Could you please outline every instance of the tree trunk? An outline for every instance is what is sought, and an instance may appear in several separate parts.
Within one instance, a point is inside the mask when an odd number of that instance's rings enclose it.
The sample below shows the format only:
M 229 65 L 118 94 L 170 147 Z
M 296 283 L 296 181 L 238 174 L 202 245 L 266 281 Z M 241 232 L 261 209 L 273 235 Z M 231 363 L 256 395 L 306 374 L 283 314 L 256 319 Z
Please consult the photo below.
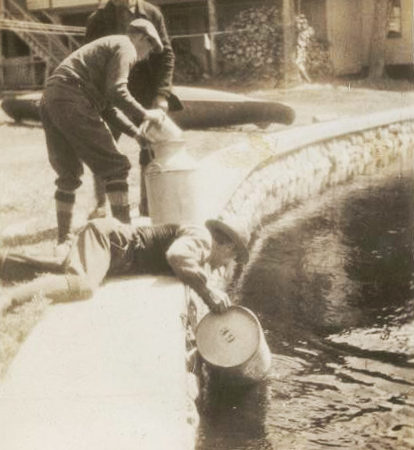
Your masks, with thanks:
M 369 66 L 369 72 L 368 77 L 371 79 L 377 79 L 383 77 L 385 65 L 385 50 L 388 20 L 392 5 L 392 0 L 374 0 L 374 13 L 370 47 Z

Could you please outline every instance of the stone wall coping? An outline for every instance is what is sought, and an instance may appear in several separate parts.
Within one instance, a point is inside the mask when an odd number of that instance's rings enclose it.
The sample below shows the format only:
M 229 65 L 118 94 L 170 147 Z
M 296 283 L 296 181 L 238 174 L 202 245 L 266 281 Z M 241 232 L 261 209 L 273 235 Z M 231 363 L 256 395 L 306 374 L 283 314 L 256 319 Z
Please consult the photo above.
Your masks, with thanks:
M 389 125 L 410 120 L 414 120 L 414 105 L 409 107 L 399 108 L 388 111 L 382 111 L 368 114 L 342 118 L 326 122 L 290 128 L 282 131 L 269 134 L 263 136 L 263 141 L 272 146 L 271 151 L 276 154 L 283 155 L 291 152 L 308 145 L 312 145 L 346 135 L 365 131 L 371 129 Z
M 214 159 L 218 165 L 221 161 L 228 161 L 234 158 L 238 172 L 238 181 L 233 180 L 232 187 L 232 193 L 224 204 L 228 205 L 235 193 L 247 178 L 258 169 L 267 165 L 270 161 L 287 156 L 305 147 L 315 145 L 348 135 L 360 133 L 366 131 L 407 121 L 414 121 L 414 106 L 410 106 L 356 116 L 340 118 L 326 122 L 294 127 L 272 133 L 260 132 L 245 134 L 233 144 L 213 153 L 208 159 Z M 240 157 L 241 153 L 245 156 Z
M 414 105 L 390 110 L 332 120 L 327 122 L 291 127 L 285 130 L 268 133 L 264 132 L 251 132 L 238 137 L 233 144 L 222 148 L 208 156 L 201 161 L 201 165 L 218 164 L 234 160 L 235 165 L 233 169 L 240 170 L 241 178 L 246 179 L 250 173 L 270 159 L 286 156 L 304 147 L 317 144 L 348 135 L 363 132 L 368 130 L 390 125 L 401 122 L 414 120 Z M 249 150 L 254 147 L 254 151 Z

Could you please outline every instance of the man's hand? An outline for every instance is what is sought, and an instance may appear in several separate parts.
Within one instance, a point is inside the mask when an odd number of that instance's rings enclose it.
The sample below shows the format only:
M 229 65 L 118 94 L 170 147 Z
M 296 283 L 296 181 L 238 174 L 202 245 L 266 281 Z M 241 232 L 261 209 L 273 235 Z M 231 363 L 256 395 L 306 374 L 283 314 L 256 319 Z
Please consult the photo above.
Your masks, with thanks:
M 222 313 L 226 311 L 231 305 L 231 301 L 227 294 L 223 291 L 216 288 L 209 288 L 209 298 L 208 302 L 206 302 L 212 312 L 217 313 Z
M 161 95 L 157 95 L 154 100 L 152 105 L 153 107 L 154 108 L 163 110 L 165 112 L 169 111 L 168 110 L 168 102 L 165 96 Z
M 153 122 L 157 125 L 160 126 L 165 119 L 166 115 L 164 111 L 161 109 L 149 109 L 148 111 L 147 109 L 144 118 L 144 120 L 149 120 L 147 121 Z

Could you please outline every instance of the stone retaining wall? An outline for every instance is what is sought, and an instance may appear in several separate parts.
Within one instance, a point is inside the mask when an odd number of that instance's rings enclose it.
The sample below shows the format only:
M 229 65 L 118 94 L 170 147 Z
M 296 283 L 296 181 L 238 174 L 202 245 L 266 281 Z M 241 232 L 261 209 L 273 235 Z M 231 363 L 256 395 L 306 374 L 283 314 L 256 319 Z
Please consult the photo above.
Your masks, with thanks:
M 316 195 L 328 188 L 351 180 L 358 175 L 373 173 L 409 153 L 414 148 L 414 120 L 406 120 L 399 122 L 329 138 L 286 150 L 280 149 L 257 165 L 240 184 L 222 211 L 222 217 L 234 216 L 243 221 L 251 233 L 268 216 L 274 214 L 295 203 Z M 273 143 L 277 146 L 277 136 L 273 136 Z M 268 138 L 264 145 L 271 145 L 272 141 Z M 299 135 L 301 130 L 296 131 Z

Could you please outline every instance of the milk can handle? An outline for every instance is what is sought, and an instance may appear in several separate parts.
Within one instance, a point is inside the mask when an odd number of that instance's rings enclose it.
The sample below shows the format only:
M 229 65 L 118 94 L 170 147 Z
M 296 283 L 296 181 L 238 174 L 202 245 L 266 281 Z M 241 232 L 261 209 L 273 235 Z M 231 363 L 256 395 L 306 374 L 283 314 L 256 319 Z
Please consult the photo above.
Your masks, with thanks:
M 168 115 L 164 114 L 161 120 L 158 124 L 154 124 L 152 121 L 148 120 L 144 120 L 140 126 L 139 125 L 139 130 L 142 137 L 148 139 L 147 135 L 151 126 L 154 126 L 160 129 L 165 121 L 166 121 L 167 116 Z

